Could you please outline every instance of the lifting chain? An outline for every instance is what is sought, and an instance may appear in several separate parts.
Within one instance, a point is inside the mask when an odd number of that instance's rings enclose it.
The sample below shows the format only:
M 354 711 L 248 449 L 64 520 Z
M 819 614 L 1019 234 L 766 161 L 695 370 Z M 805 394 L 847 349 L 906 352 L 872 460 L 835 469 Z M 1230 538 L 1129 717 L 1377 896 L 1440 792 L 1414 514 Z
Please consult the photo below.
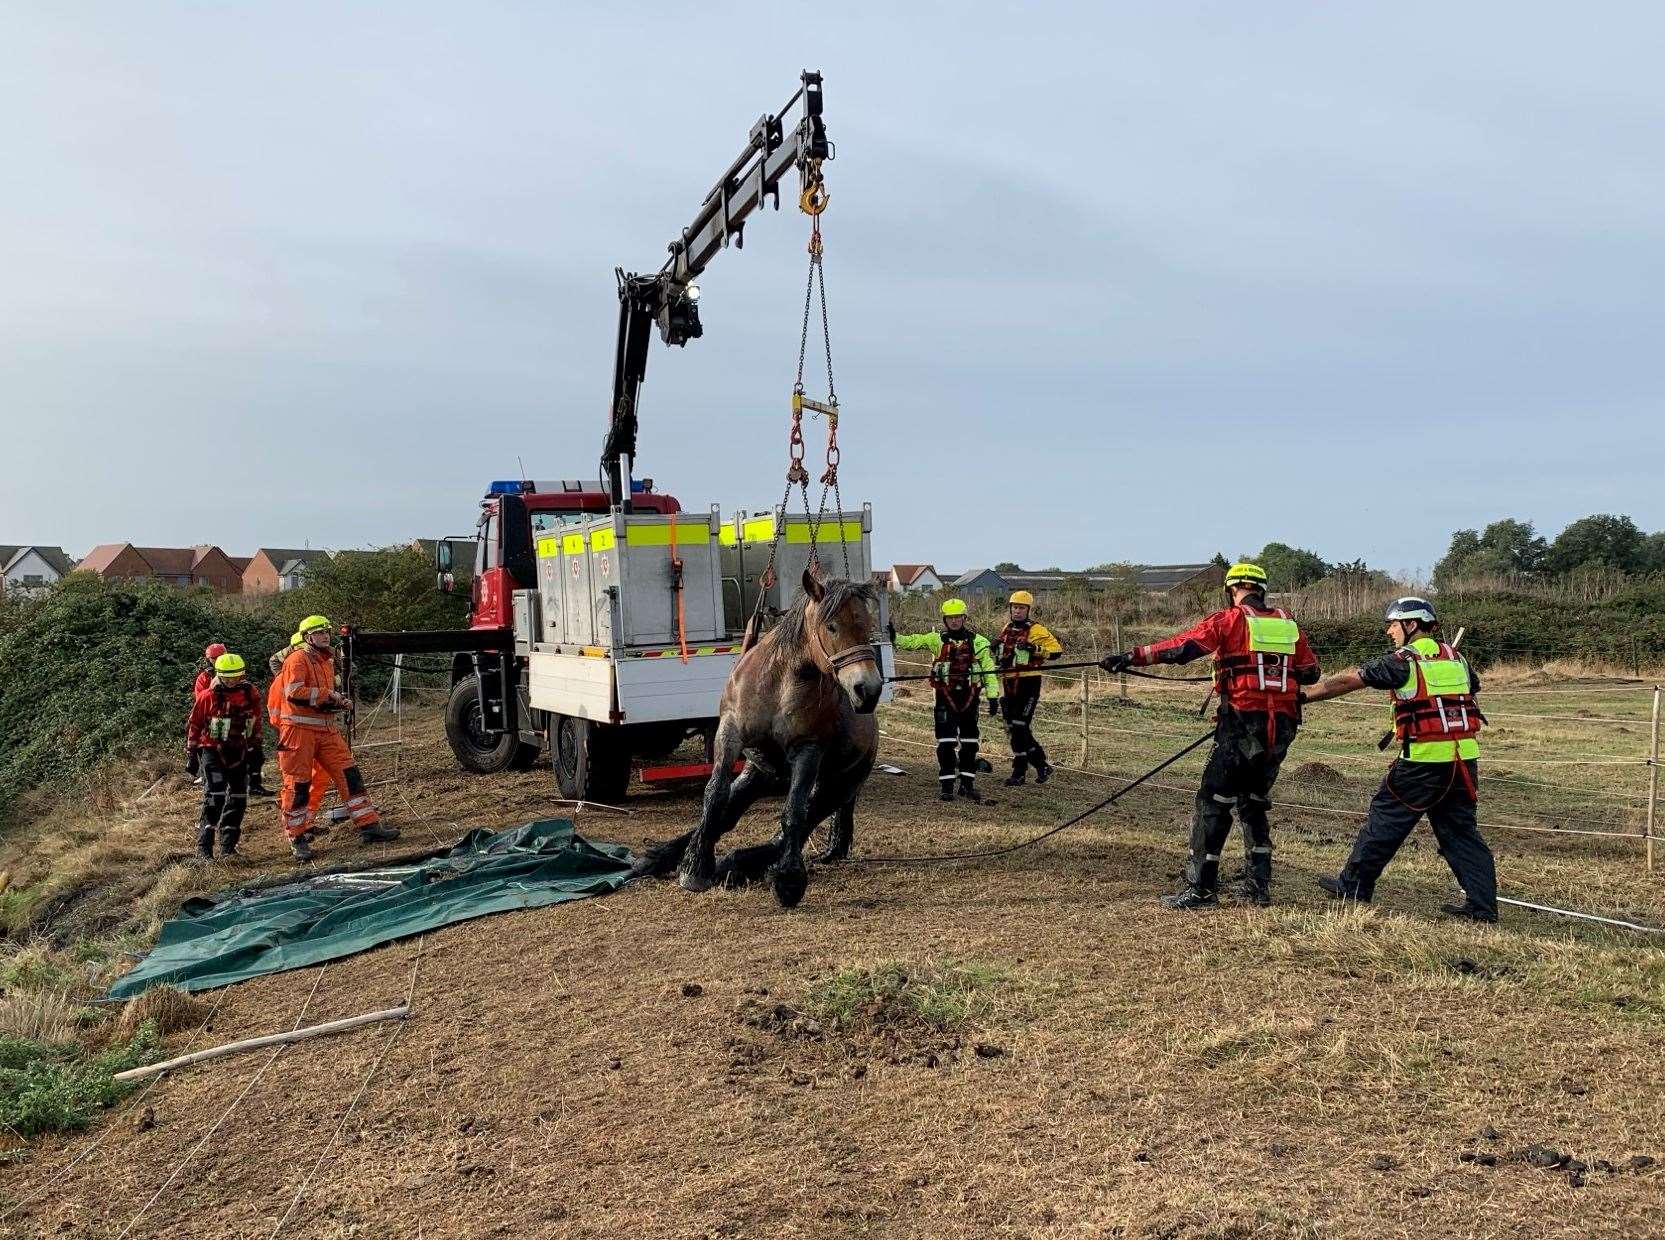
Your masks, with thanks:
M 819 219 L 831 199 L 821 175 L 821 160 L 812 160 L 805 169 L 799 206 L 812 220 L 808 245 L 809 267 L 800 337 L 800 349 L 791 402 L 792 416 L 788 445 L 789 463 L 783 497 L 775 512 L 775 527 L 766 566 L 760 575 L 757 601 L 741 647 L 748 650 L 760 637 L 767 591 L 777 582 L 776 563 L 793 489 L 799 489 L 809 536 L 809 571 L 820 576 L 819 535 L 826 511 L 829 490 L 833 496 L 845 577 L 851 573 L 848 544 L 843 539 L 842 520 L 843 508 L 838 473 L 841 454 L 837 438 L 839 409 L 835 386 L 822 259 L 824 251 Z M 802 420 L 805 408 L 815 415 L 825 414 L 827 423 L 827 444 L 819 510 L 811 513 Z M 807 397 L 804 382 L 811 314 L 818 293 L 827 377 L 827 399 L 823 402 Z

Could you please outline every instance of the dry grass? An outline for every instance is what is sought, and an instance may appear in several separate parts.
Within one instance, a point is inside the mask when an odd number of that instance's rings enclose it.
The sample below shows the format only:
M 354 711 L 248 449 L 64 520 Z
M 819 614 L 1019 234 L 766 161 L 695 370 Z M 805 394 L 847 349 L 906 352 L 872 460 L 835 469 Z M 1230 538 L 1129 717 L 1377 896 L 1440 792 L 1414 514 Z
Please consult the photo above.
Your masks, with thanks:
M 164 1036 L 202 1025 L 210 1010 L 210 1005 L 173 986 L 156 986 L 124 1004 L 115 1028 L 115 1039 L 124 1043 L 136 1036 L 146 1021 L 154 1022 L 157 1033 Z
M 1665 1065 L 1657 1049 L 1665 954 L 1630 935 L 1511 910 L 1497 929 L 1438 920 L 1450 875 L 1422 834 L 1394 862 L 1371 909 L 1329 907 L 1310 881 L 1343 857 L 1356 820 L 1291 809 L 1275 815 L 1277 906 L 1176 916 L 1154 900 L 1176 882 L 1197 764 L 1183 764 L 1170 777 L 1036 849 L 975 866 L 842 868 L 817 874 L 802 908 L 782 915 L 762 891 L 685 896 L 673 886 L 632 886 L 609 898 L 463 924 L 426 938 L 414 1015 L 384 1059 L 289 1234 L 322 1237 L 391 1229 L 466 1237 L 512 1234 L 565 1236 L 1310 1237 L 1665 1235 L 1660 1174 L 1629 1159 L 1665 1156 Z M 273 1150 L 319 1148 L 387 1043 L 366 1031 L 315 1049 L 290 1051 L 143 1225 L 182 1238 L 269 1233 L 293 1192 L 292 1165 Z M 883 715 L 884 757 L 912 774 L 875 778 L 858 811 L 857 854 L 930 852 L 1011 843 L 1104 796 L 1114 784 L 1067 772 L 979 809 L 935 802 L 927 718 L 901 705 Z M 183 1073 L 152 1093 L 154 1129 L 123 1123 L 46 1198 L 7 1221 L 19 1233 L 117 1234 L 249 1078 Z M 1633 844 L 1503 833 L 1494 838 L 1504 888 L 1665 922 L 1665 891 L 1642 874 Z M 263 978 L 231 990 L 216 1024 L 227 1039 L 342 1014 L 404 994 L 417 944 L 401 944 L 317 969 Z M 548 770 L 484 780 L 458 775 L 430 722 L 410 750 L 402 795 L 385 795 L 413 842 L 548 812 Z M 1133 704 L 1092 704 L 1118 732 L 1091 756 L 1094 769 L 1137 771 L 1203 729 L 1193 715 L 1138 685 Z M 1280 791 L 1291 801 L 1358 809 L 1375 775 L 1368 766 L 1299 754 Z M 583 814 L 581 831 L 630 843 L 669 835 L 695 812 L 694 797 L 643 794 L 631 818 Z M 1301 746 L 1368 755 L 1374 722 L 1316 713 Z M 9 1176 L 8 1194 L 37 1190 L 84 1145 L 65 1142 Z M 1587 1165 L 1577 1176 L 1510 1155 L 1547 1144 Z M 1309 788 L 1291 776 L 1301 760 L 1343 773 L 1341 785 Z M 766 804 L 737 832 L 749 843 L 772 829 Z M 187 840 L 189 796 L 174 793 L 172 833 Z M 250 868 L 279 864 L 276 839 L 266 835 Z M 1559 803 L 1513 801 L 1513 812 L 1546 814 Z M 1045 739 L 1073 759 L 1066 730 Z
M 51 1045 L 65 1045 L 76 1039 L 80 1009 L 67 991 L 8 991 L 0 995 L 0 1035 Z

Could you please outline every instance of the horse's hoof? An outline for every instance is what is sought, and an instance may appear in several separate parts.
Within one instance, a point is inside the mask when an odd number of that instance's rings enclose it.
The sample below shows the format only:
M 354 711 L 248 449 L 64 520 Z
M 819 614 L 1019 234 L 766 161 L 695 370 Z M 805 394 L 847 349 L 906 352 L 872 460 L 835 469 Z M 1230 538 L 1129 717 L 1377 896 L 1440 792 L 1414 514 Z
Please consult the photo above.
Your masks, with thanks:
M 715 879 L 711 872 L 688 869 L 684 869 L 679 872 L 678 879 L 679 886 L 685 891 L 696 893 L 708 890 L 715 885 Z
M 799 867 L 794 869 L 784 869 L 772 868 L 768 875 L 772 892 L 778 904 L 783 908 L 794 908 L 800 903 L 807 889 L 808 883 L 808 873 L 806 869 Z

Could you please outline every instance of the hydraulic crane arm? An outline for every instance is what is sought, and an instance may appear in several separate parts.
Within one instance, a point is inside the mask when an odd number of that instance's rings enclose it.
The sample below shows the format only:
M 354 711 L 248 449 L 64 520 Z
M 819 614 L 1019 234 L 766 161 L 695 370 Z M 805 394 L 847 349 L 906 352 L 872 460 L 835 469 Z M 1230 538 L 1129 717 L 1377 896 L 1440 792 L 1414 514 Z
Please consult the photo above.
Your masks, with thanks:
M 601 466 L 613 505 L 629 510 L 629 475 L 636 448 L 638 395 L 645 373 L 651 328 L 656 325 L 666 344 L 680 346 L 703 334 L 697 308 L 698 288 L 693 284 L 716 254 L 731 242 L 742 248 L 747 217 L 769 201 L 778 211 L 780 180 L 795 167 L 799 173 L 800 204 L 818 211 L 826 199 L 820 171 L 822 162 L 835 156 L 822 119 L 822 82 L 820 72 L 804 71 L 799 89 L 777 114 L 766 114 L 754 125 L 746 146 L 705 198 L 692 223 L 669 245 L 670 257 L 657 274 L 643 275 L 616 269 L 620 307 L 612 401 Z M 794 129 L 787 131 L 782 117 L 801 101 L 804 113 Z

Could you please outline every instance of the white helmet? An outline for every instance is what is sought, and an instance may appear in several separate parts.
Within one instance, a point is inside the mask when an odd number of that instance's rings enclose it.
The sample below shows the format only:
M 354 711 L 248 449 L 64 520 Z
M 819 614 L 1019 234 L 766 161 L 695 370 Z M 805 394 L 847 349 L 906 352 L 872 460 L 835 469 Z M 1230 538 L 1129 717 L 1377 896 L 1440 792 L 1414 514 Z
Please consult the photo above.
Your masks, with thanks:
M 1394 600 L 1388 604 L 1384 614 L 1384 623 L 1399 620 L 1415 620 L 1431 625 L 1438 623 L 1433 605 L 1425 599 L 1414 596 L 1406 596 Z

